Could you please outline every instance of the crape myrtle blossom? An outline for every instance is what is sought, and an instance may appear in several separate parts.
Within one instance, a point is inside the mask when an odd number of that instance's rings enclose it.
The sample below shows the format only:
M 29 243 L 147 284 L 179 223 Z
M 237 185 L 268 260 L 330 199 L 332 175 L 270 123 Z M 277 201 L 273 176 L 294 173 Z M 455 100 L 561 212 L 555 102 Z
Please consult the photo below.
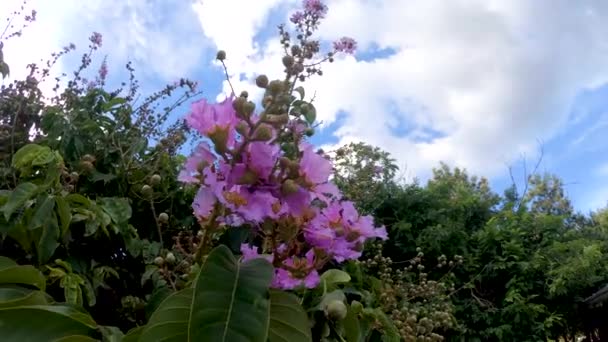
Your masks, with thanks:
M 192 205 L 193 212 L 206 232 L 222 227 L 244 226 L 251 229 L 261 243 L 257 245 L 243 244 L 241 250 L 243 262 L 256 258 L 264 258 L 274 265 L 275 271 L 272 287 L 290 289 L 301 287 L 313 288 L 319 284 L 319 270 L 330 261 L 341 262 L 360 258 L 365 241 L 378 238 L 387 239 L 385 227 L 375 227 L 372 217 L 359 215 L 352 202 L 343 201 L 339 189 L 329 180 L 333 169 L 330 161 L 304 139 L 312 124 L 299 115 L 288 112 L 294 98 L 290 93 L 299 74 L 292 74 L 286 81 L 276 80 L 269 83 L 267 79 L 255 83 L 266 90 L 262 110 L 255 111 L 255 104 L 247 100 L 246 92 L 237 98 L 233 94 L 220 103 L 212 103 L 204 99 L 192 104 L 190 113 L 186 117 L 186 124 L 210 141 L 200 143 L 187 160 L 179 176 L 179 180 L 199 187 Z M 304 0 L 303 12 L 296 12 L 291 19 L 299 26 L 315 27 L 319 19 L 325 16 L 327 8 L 320 0 Z M 357 43 L 344 37 L 334 49 L 351 54 Z

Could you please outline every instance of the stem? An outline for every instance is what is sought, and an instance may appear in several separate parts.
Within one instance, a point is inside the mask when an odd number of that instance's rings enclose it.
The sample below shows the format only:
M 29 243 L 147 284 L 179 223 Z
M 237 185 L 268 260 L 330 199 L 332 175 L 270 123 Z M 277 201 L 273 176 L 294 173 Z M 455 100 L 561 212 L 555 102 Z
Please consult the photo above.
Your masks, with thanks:
M 150 200 L 150 205 L 152 213 L 154 217 L 154 221 L 155 221 L 157 227 L 157 231 L 159 236 L 159 241 L 162 247 L 164 245 L 163 242 L 162 232 L 161 228 L 155 209 L 154 204 L 152 200 Z
M 234 89 L 229 77 L 227 68 L 223 60 L 221 60 L 221 63 L 224 69 L 225 74 L 227 82 L 229 83 L 233 95 L 236 96 Z

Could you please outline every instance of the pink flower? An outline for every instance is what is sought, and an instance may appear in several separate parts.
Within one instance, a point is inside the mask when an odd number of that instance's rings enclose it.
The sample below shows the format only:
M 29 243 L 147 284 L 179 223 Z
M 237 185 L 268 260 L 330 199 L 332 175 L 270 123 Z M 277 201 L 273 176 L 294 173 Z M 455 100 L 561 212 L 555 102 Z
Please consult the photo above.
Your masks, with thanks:
M 313 248 L 306 253 L 305 258 L 293 257 L 284 261 L 285 266 L 296 269 L 296 271 L 292 271 L 282 268 L 275 269 L 275 275 L 273 280 L 271 286 L 275 288 L 286 289 L 293 289 L 302 286 L 309 288 L 314 288 L 319 284 L 320 280 L 318 272 L 314 267 L 314 258 L 315 256 Z
M 328 179 L 332 171 L 332 167 L 331 162 L 320 155 L 313 150 L 313 146 L 309 144 L 302 144 L 303 155 L 300 164 L 300 173 L 310 185 L 315 185 L 327 182 Z
M 267 260 L 272 263 L 273 257 L 272 255 L 265 255 L 259 254 L 257 246 L 251 246 L 248 244 L 241 244 L 240 249 L 242 256 L 243 257 L 242 262 L 246 262 L 257 258 L 263 258 Z
M 333 43 L 334 49 L 338 52 L 342 52 L 348 54 L 354 54 L 355 51 L 357 47 L 357 43 L 354 39 L 347 37 L 343 37 L 337 41 Z
M 295 24 L 299 24 L 302 23 L 305 17 L 304 13 L 300 11 L 296 11 L 298 12 L 293 13 L 291 17 L 290 16 L 290 21 Z
M 211 152 L 209 144 L 205 142 L 198 145 L 191 156 L 186 160 L 183 170 L 179 173 L 178 180 L 187 183 L 195 183 L 199 181 L 198 176 L 202 175 L 202 170 L 208 166 L 212 165 L 216 159 L 216 156 Z
M 101 47 L 102 45 L 102 36 L 101 34 L 97 32 L 93 32 L 93 33 L 89 39 L 93 44 L 96 47 Z
M 234 97 L 227 97 L 223 102 L 215 104 L 209 104 L 205 98 L 192 104 L 191 112 L 186 118 L 187 124 L 202 134 L 209 137 L 214 143 L 217 149 L 223 150 L 227 147 L 233 147 L 236 141 L 236 134 L 235 129 L 238 119 L 232 103 L 233 103 Z
M 326 14 L 328 10 L 327 5 L 323 4 L 321 0 L 304 0 L 304 8 L 307 13 L 311 15 L 319 18 L 323 18 Z

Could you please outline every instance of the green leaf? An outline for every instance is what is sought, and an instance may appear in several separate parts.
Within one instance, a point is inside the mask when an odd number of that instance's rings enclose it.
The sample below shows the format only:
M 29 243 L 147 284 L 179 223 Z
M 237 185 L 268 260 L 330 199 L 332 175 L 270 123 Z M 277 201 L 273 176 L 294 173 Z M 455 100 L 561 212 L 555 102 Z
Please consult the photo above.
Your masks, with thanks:
M 148 324 L 141 334 L 141 341 L 157 340 L 170 341 L 212 341 L 225 342 L 230 341 L 267 342 L 270 304 L 268 298 L 268 290 L 273 274 L 273 267 L 265 259 L 255 259 L 245 263 L 240 263 L 226 246 L 220 245 L 209 254 L 195 282 L 194 288 L 189 288 L 178 292 L 165 299 L 151 317 Z
M 315 122 L 317 114 L 316 109 L 312 103 L 308 103 L 308 109 L 303 113 L 306 120 L 309 124 L 313 124 Z
M 0 308 L 21 306 L 34 305 L 43 305 L 48 304 L 47 295 L 43 292 L 38 290 L 34 290 L 18 286 L 10 285 L 0 286 Z
M 20 148 L 14 155 L 12 161 L 12 166 L 18 169 L 22 169 L 31 165 L 35 159 L 43 160 L 38 156 L 48 154 L 45 152 L 51 152 L 50 148 L 45 146 L 41 146 L 36 144 L 29 144 Z
M 300 304 L 298 299 L 295 295 L 282 291 L 270 290 L 270 321 L 268 338 L 270 342 L 307 342 L 312 341 L 312 336 L 307 315 Z
M 359 321 L 357 315 L 349 305 L 347 315 L 341 323 L 343 327 L 345 337 L 347 342 L 359 342 L 361 333 L 360 332 L 360 326 Z
M 6 261 L 1 261 L 0 266 L 0 284 L 21 284 L 34 286 L 41 290 L 45 290 L 46 280 L 43 274 L 36 268 L 30 265 L 10 265 L 10 267 Z M 7 258 L 1 257 L 5 260 Z
M 323 273 L 320 278 L 321 278 L 322 283 L 323 281 L 328 285 L 330 285 L 344 283 L 348 283 L 351 279 L 350 275 L 348 273 L 338 269 L 330 269 Z
M 318 310 L 324 310 L 328 303 L 329 303 L 334 300 L 342 301 L 346 301 L 346 296 L 342 290 L 335 290 L 333 291 L 328 293 L 323 296 L 320 303 L 316 308 Z
M 35 212 L 29 225 L 28 229 L 32 230 L 37 228 L 43 225 L 46 221 L 50 219 L 53 210 L 55 206 L 55 201 L 54 196 L 45 196 L 44 199 L 38 202 L 35 208 Z
M 71 204 L 76 205 L 87 208 L 91 206 L 91 202 L 89 199 L 82 195 L 78 194 L 70 194 L 65 197 L 65 199 Z
M 29 200 L 37 194 L 38 188 L 35 184 L 27 182 L 18 185 L 12 192 L 6 204 L 2 208 L 3 213 L 6 220 L 8 221 L 13 213 L 25 204 Z
M 132 212 L 128 199 L 122 198 L 109 197 L 99 199 L 100 204 L 102 209 L 110 216 L 111 220 L 117 223 L 123 223 L 127 222 L 131 218 Z
M 56 210 L 61 226 L 61 236 L 63 236 L 68 232 L 72 217 L 71 210 L 69 205 L 67 201 L 61 196 L 57 196 L 55 199 L 56 205 Z
M 53 340 L 52 342 L 99 342 L 98 340 L 87 336 L 79 335 L 72 335 L 68 336 Z
M 144 330 L 147 327 L 143 326 L 139 326 L 139 327 L 134 328 L 129 331 L 122 340 L 122 342 L 140 342 L 141 340 L 141 335 Z
M 107 174 L 99 172 L 95 170 L 94 170 L 90 176 L 92 181 L 94 182 L 103 181 L 104 183 L 105 184 L 117 178 L 117 176 L 113 174 Z
M 52 212 L 50 217 L 45 221 L 40 238 L 37 245 L 38 260 L 39 264 L 46 264 L 53 255 L 56 249 L 59 245 L 58 241 L 57 241 L 60 235 L 60 230 L 58 225 L 57 218 L 54 212 Z
M 63 341 L 78 341 L 71 339 L 64 339 L 68 337 L 87 336 L 95 333 L 96 324 L 89 315 L 70 306 L 62 306 L 32 305 L 7 308 L 0 308 L 0 335 L 3 341 L 10 341 L 47 342 L 61 339 Z
M 301 86 L 299 86 L 295 88 L 294 91 L 298 92 L 300 96 L 300 100 L 303 100 L 305 96 L 305 91 L 303 87 Z
M 124 337 L 124 335 L 120 329 L 116 327 L 110 326 L 99 326 L 99 330 L 101 331 L 103 338 L 103 342 L 119 342 L 123 341 Z

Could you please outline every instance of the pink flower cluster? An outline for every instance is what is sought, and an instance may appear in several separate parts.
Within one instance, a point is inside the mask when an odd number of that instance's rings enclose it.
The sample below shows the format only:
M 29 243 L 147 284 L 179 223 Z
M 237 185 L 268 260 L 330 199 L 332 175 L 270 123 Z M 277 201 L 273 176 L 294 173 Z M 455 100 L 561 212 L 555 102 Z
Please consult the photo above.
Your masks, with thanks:
M 299 286 L 314 287 L 319 283 L 318 270 L 331 260 L 338 262 L 360 258 L 365 240 L 376 238 L 387 239 L 385 227 L 376 228 L 370 216 L 360 216 L 352 202 L 342 201 L 338 188 L 328 180 L 333 169 L 330 161 L 314 151 L 313 146 L 304 141 L 302 123 L 287 116 L 254 113 L 252 107 L 249 111 L 237 110 L 239 105 L 236 97 L 230 97 L 220 103 L 210 103 L 204 100 L 194 103 L 186 119 L 188 125 L 206 137 L 208 141 L 201 142 L 186 162 L 179 177 L 181 181 L 201 185 L 193 203 L 194 213 L 201 223 L 206 225 L 223 224 L 228 226 L 235 223 L 248 225 L 265 241 L 263 254 L 259 254 L 258 247 L 242 245 L 243 260 L 265 256 L 275 267 L 274 288 L 292 289 Z M 297 146 L 297 153 L 288 152 L 279 138 L 285 136 L 285 132 L 294 139 L 290 143 Z

